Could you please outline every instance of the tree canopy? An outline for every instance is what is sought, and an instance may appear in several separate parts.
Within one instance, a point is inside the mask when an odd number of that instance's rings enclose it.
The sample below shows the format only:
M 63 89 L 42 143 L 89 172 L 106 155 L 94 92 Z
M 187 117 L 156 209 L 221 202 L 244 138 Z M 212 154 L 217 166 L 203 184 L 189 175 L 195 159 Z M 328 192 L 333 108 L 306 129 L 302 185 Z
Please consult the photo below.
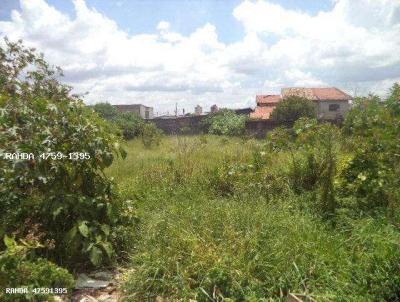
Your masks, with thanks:
M 271 115 L 271 119 L 279 121 L 295 121 L 301 117 L 316 118 L 316 109 L 314 104 L 312 101 L 305 98 L 295 96 L 291 96 L 279 102 L 274 110 Z

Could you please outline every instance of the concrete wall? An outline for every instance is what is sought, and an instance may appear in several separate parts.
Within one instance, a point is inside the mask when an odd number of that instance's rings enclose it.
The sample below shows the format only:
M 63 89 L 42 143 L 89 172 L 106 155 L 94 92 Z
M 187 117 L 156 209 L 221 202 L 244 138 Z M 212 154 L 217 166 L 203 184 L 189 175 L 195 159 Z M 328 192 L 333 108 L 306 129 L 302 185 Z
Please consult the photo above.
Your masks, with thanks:
M 153 119 L 154 117 L 153 108 L 151 107 L 146 107 L 148 106 L 141 105 L 140 107 L 139 114 L 142 118 L 147 119 Z M 148 112 L 148 113 L 146 116 L 146 112 Z
M 155 118 L 151 121 L 159 128 L 163 130 L 165 134 L 183 134 L 181 133 L 190 134 L 200 134 L 203 130 L 201 126 L 201 121 L 206 117 L 204 114 L 200 116 L 195 116 L 181 117 L 164 119 L 160 118 Z
M 118 107 L 118 105 L 115 105 L 116 108 L 121 112 L 132 112 L 136 113 L 145 119 L 146 118 L 146 110 L 148 113 L 148 119 L 150 119 L 154 118 L 153 107 L 149 107 L 139 104 L 135 104 L 131 105 L 120 105 L 123 106 L 127 106 L 125 107 Z
M 317 107 L 317 115 L 319 119 L 326 120 L 330 120 L 343 119 L 346 112 L 350 109 L 350 105 L 348 101 L 319 101 Z M 329 109 L 330 105 L 336 105 L 340 107 L 335 111 L 330 111 Z
M 140 109 L 140 116 L 143 118 L 153 119 L 154 118 L 153 107 L 141 106 Z M 148 116 L 147 118 L 146 112 L 148 112 Z

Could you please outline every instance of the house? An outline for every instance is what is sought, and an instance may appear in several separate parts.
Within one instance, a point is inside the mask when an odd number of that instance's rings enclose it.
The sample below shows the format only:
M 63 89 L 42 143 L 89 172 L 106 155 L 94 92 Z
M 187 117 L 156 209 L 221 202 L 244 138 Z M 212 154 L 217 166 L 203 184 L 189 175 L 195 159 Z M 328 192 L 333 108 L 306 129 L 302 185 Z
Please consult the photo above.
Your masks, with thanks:
M 254 111 L 255 112 L 250 113 L 250 118 L 255 119 L 269 119 L 272 112 L 275 108 L 277 104 L 281 101 L 281 96 L 279 95 L 257 95 L 256 98 L 256 103 L 257 105 Z
M 141 116 L 144 119 L 152 119 L 154 118 L 153 107 L 143 106 L 145 105 L 139 104 L 131 104 L 127 105 L 113 105 L 121 112 L 134 112 Z
M 257 107 L 250 117 L 254 119 L 269 119 L 272 112 L 278 103 L 282 100 L 292 96 L 304 97 L 314 102 L 316 106 L 317 118 L 323 120 L 334 120 L 343 119 L 345 113 L 349 110 L 352 97 L 344 92 L 335 87 L 321 88 L 301 88 L 293 87 L 291 88 L 283 88 L 280 95 L 260 95 L 256 96 Z

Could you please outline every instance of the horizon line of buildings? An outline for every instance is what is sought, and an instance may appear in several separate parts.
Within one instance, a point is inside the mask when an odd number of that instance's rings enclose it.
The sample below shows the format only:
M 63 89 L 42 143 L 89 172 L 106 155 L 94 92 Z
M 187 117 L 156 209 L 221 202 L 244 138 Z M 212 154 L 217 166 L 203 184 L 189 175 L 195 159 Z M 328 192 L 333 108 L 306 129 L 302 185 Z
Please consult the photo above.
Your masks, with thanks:
M 349 109 L 353 98 L 350 95 L 335 87 L 317 88 L 291 87 L 287 88 L 282 88 L 279 95 L 276 94 L 256 95 L 256 106 L 254 110 L 249 107 L 247 108 L 233 109 L 237 114 L 243 114 L 247 115 L 252 119 L 258 119 L 265 120 L 269 119 L 273 111 L 281 101 L 289 97 L 294 96 L 306 98 L 315 103 L 318 119 L 331 120 L 343 119 L 345 114 Z M 185 109 L 182 109 L 182 114 L 178 113 L 177 106 L 173 115 L 167 114 L 154 116 L 154 108 L 140 104 L 128 104 L 126 105 L 112 105 L 122 112 L 135 112 L 145 119 L 163 119 L 193 116 L 209 115 L 208 114 L 220 111 L 216 104 L 211 106 L 209 112 L 203 112 L 203 108 L 199 105 L 195 106 L 194 113 L 185 113 Z

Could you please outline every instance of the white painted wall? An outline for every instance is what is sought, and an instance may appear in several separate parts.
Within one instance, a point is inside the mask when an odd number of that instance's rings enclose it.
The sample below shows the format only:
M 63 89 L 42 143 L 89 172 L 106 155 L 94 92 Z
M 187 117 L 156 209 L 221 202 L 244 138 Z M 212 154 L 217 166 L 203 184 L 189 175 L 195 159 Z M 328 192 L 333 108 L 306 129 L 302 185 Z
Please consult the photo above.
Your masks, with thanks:
M 319 119 L 330 120 L 334 120 L 340 118 L 344 118 L 346 112 L 350 109 L 350 105 L 348 101 L 319 101 L 317 107 L 317 115 Z M 329 105 L 335 105 L 340 107 L 335 111 L 330 110 L 330 107 L 334 107 Z

